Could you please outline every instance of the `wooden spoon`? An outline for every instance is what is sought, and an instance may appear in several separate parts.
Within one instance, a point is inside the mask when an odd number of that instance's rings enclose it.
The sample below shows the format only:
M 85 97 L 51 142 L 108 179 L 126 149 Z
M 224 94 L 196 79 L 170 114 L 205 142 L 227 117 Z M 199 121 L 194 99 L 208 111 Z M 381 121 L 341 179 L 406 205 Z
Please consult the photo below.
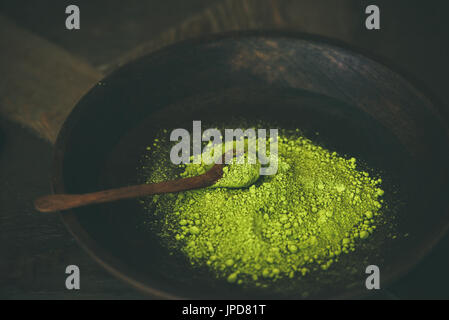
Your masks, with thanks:
M 83 194 L 59 194 L 47 195 L 39 198 L 34 201 L 34 205 L 37 210 L 41 212 L 51 212 L 69 209 L 86 205 L 99 203 L 110 202 L 122 199 L 134 198 L 149 195 L 176 192 L 206 187 L 213 185 L 219 179 L 223 176 L 223 170 L 224 164 L 215 164 L 212 168 L 205 173 L 198 176 L 168 181 L 158 183 L 137 185 L 106 190 L 102 191 Z
M 145 184 L 118 188 L 83 194 L 59 194 L 47 195 L 39 198 L 34 201 L 34 205 L 37 210 L 41 212 L 52 212 L 74 208 L 92 204 L 116 201 L 122 199 L 134 198 L 143 196 L 176 192 L 212 186 L 223 176 L 223 169 L 225 165 L 226 153 L 222 155 L 222 164 L 216 164 L 204 174 L 193 177 L 186 178 L 151 184 Z M 232 152 L 235 157 L 236 153 L 232 150 L 227 152 Z

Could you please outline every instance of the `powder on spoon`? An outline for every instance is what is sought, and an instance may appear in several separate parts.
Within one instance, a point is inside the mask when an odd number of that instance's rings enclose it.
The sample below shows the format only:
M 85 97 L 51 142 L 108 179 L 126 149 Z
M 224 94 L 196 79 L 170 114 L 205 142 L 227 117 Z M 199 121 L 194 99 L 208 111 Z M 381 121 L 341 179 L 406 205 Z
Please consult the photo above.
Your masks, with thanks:
M 356 158 L 346 159 L 313 143 L 295 132 L 283 131 L 278 140 L 278 173 L 273 176 L 261 176 L 254 185 L 244 189 L 208 188 L 188 191 L 173 195 L 154 196 L 148 209 L 163 218 L 158 226 L 162 240 L 168 244 L 172 250 L 182 252 L 194 266 L 206 266 L 215 273 L 218 278 L 223 278 L 232 283 L 262 286 L 279 279 L 301 277 L 318 268 L 325 270 L 338 260 L 340 255 L 356 250 L 358 242 L 368 238 L 376 229 L 376 216 L 380 215 L 383 191 L 380 187 L 381 180 L 373 178 L 367 173 L 356 168 Z M 189 164 L 184 166 L 183 176 L 199 175 L 206 169 L 204 164 Z M 146 181 L 155 182 L 158 177 L 158 168 L 156 167 Z M 153 161 L 147 165 L 158 166 Z
M 248 153 L 242 155 L 242 159 L 238 160 L 237 157 L 233 157 L 228 165 L 223 167 L 223 176 L 213 185 L 209 188 L 217 188 L 221 187 L 228 188 L 243 188 L 248 187 L 258 180 L 261 166 L 260 162 L 255 159 L 254 164 L 250 163 L 248 157 Z M 206 173 L 214 164 L 205 164 L 203 161 L 201 164 L 197 165 L 190 164 L 185 167 L 185 171 L 179 175 L 184 178 L 190 177 Z M 222 147 L 224 153 L 227 150 L 225 146 Z
M 259 177 L 260 163 L 252 164 L 246 163 L 240 164 L 236 164 L 236 159 L 234 158 L 229 166 L 225 166 L 223 169 L 223 177 L 216 182 L 212 187 L 215 188 L 219 187 L 232 188 L 242 188 L 249 187 L 257 181 Z

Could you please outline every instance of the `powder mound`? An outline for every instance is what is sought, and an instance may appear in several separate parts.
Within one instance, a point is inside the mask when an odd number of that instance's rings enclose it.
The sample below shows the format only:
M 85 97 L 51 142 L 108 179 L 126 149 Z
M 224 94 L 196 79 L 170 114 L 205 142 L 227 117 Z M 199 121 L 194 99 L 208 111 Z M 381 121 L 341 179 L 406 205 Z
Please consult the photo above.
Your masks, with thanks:
M 183 253 L 194 266 L 207 266 L 219 278 L 227 279 L 230 283 L 264 286 L 281 278 L 303 277 L 315 269 L 327 270 L 340 256 L 356 250 L 357 244 L 370 236 L 376 230 L 376 217 L 381 214 L 383 191 L 380 187 L 381 179 L 373 178 L 366 172 L 358 170 L 355 158 L 346 159 L 313 143 L 294 131 L 283 131 L 278 140 L 278 173 L 272 176 L 261 176 L 254 185 L 242 189 L 210 188 L 188 191 L 173 195 L 163 195 L 152 198 L 151 211 L 164 218 L 158 226 L 162 238 L 172 249 Z M 203 164 L 187 164 L 181 176 L 189 176 L 203 173 L 206 168 Z M 157 180 L 157 167 L 148 178 L 149 183 Z

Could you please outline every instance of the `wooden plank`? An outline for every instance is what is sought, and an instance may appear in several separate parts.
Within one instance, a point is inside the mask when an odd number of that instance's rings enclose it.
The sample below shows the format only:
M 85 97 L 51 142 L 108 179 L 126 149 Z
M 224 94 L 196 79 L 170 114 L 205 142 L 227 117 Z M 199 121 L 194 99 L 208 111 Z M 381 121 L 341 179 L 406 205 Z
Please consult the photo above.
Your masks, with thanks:
M 0 15 L 0 68 L 2 76 L 0 78 L 0 112 L 9 119 L 28 127 L 50 142 L 54 142 L 61 125 L 77 101 L 96 83 L 102 78 L 102 74 L 84 62 L 57 46 L 19 27 L 7 18 Z
M 158 49 L 176 42 L 213 33 L 258 29 L 269 30 L 291 30 L 316 33 L 326 36 L 344 40 L 349 40 L 353 38 L 360 25 L 359 16 L 356 12 L 360 7 L 350 0 L 332 0 L 321 3 L 313 1 L 277 0 L 224 0 L 194 15 L 177 26 L 170 29 L 150 41 L 144 43 L 125 53 L 114 61 L 103 67 L 106 73 L 135 59 Z M 326 16 L 325 22 L 321 17 Z

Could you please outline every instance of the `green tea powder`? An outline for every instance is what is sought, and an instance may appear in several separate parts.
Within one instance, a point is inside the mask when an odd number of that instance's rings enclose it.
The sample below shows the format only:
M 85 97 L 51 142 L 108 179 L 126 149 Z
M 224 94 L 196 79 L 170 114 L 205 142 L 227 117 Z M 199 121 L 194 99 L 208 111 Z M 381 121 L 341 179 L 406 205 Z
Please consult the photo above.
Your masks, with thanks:
M 221 187 L 219 183 L 213 187 L 154 197 L 144 203 L 160 220 L 158 227 L 161 238 L 172 250 L 183 253 L 194 266 L 209 268 L 219 278 L 227 279 L 229 283 L 260 285 L 283 278 L 303 277 L 315 269 L 327 270 L 342 255 L 356 250 L 357 244 L 370 236 L 376 230 L 376 218 L 381 212 L 383 190 L 379 187 L 382 181 L 357 168 L 355 158 L 346 159 L 313 143 L 296 132 L 282 131 L 278 139 L 278 172 L 274 175 L 257 177 L 253 170 L 238 164 L 228 166 L 225 173 L 235 172 L 229 179 L 240 179 L 244 173 L 254 175 L 248 180 L 252 183 L 240 189 Z M 183 164 L 181 177 L 203 174 L 209 168 L 203 164 Z M 148 183 L 162 180 L 160 164 L 150 158 L 147 165 L 152 169 L 146 178 Z M 153 144 L 155 149 L 162 142 L 158 140 Z M 241 171 L 232 166 L 242 166 Z

